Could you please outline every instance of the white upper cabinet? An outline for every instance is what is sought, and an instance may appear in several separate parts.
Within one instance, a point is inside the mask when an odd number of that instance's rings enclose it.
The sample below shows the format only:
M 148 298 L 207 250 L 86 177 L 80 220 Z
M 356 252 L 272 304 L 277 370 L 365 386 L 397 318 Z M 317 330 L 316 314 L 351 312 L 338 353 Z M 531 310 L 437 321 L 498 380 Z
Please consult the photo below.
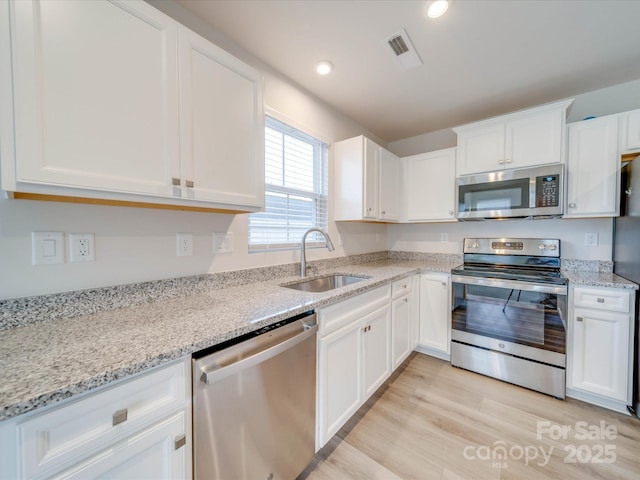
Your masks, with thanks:
M 384 148 L 380 148 L 379 173 L 379 219 L 387 221 L 397 221 L 400 217 L 400 197 L 401 175 L 401 167 L 399 158 Z
M 3 175 L 3 188 L 16 190 L 15 181 L 27 184 L 44 184 L 156 195 L 173 195 L 171 179 L 179 176 L 178 135 L 177 24 L 156 9 L 142 2 L 123 2 L 17 1 L 10 4 L 12 10 L 13 74 L 15 121 L 15 178 Z
M 15 152 L 4 146 L 2 160 L 2 188 L 8 191 L 122 201 L 200 206 L 247 211 L 262 209 L 264 200 L 263 153 L 264 143 L 262 82 L 257 72 L 143 1 L 22 1 L 2 4 L 2 34 L 11 33 L 2 39 L 3 82 L 13 83 L 13 93 L 4 88 L 2 102 L 14 108 L 3 108 L 2 143 L 15 141 Z
M 619 179 L 618 132 L 618 114 L 574 123 L 568 125 L 568 141 L 569 149 L 567 165 L 567 206 L 564 217 L 591 217 L 614 216 L 618 215 L 619 206 L 617 196 Z
M 264 207 L 264 117 L 260 74 L 200 36 L 184 28 L 180 28 L 180 64 L 181 161 L 181 178 L 185 182 L 187 198 L 229 204 Z
M 622 115 L 621 144 L 621 153 L 633 153 L 637 152 L 640 153 L 640 109 L 632 111 L 626 112 Z
M 564 133 L 567 107 L 572 103 L 572 100 L 547 105 L 454 128 L 458 136 L 457 175 L 463 175 L 496 170 L 564 162 Z
M 403 221 L 412 222 L 447 221 L 455 221 L 455 168 L 456 148 L 450 148 L 441 150 L 402 158 L 403 174 L 403 197 L 405 204 Z
M 335 168 L 335 216 L 337 221 L 361 220 L 380 221 L 396 221 L 400 215 L 400 181 L 401 177 L 400 160 L 394 155 L 364 136 L 359 136 L 336 143 L 334 148 Z

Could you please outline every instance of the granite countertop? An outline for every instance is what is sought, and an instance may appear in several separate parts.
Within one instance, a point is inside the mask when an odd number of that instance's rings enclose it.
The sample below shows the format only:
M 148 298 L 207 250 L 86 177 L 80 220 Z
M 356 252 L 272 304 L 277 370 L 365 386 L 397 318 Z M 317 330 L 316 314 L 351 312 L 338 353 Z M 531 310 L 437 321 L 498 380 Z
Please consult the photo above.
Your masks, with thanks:
M 591 272 L 564 270 L 563 268 L 562 273 L 569 281 L 569 285 L 578 286 L 587 286 L 604 287 L 630 289 L 639 289 L 638 285 L 619 276 L 610 272 Z
M 287 318 L 328 305 L 416 273 L 437 272 L 449 273 L 461 261 L 419 260 L 398 258 L 328 268 L 315 272 L 313 276 L 335 273 L 350 274 L 369 277 L 363 281 L 327 292 L 311 293 L 282 287 L 300 279 L 296 276 L 277 276 L 270 280 L 214 289 L 204 280 L 194 289 L 196 293 L 122 307 L 117 295 L 112 299 L 118 308 L 94 313 L 56 319 L 5 330 L 0 334 L 0 357 L 3 367 L 0 371 L 0 420 L 11 418 L 185 356 Z M 563 270 L 571 284 L 632 289 L 638 289 L 637 285 L 614 274 Z
M 3 331 L 0 337 L 0 357 L 3 367 L 0 373 L 0 420 L 10 418 L 184 356 L 298 314 L 330 304 L 418 272 L 449 272 L 457 263 L 419 261 L 383 260 L 376 262 L 332 268 L 318 273 L 344 273 L 370 277 L 364 281 L 323 293 L 308 293 L 286 288 L 280 285 L 293 282 L 300 277 L 282 277 L 267 281 L 220 289 L 87 315 L 57 319 Z

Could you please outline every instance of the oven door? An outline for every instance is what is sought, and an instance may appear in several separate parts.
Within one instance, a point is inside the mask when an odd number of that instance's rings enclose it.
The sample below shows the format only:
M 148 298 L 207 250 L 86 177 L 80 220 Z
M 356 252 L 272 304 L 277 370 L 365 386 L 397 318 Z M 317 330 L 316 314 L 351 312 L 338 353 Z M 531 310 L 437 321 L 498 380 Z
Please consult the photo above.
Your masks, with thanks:
M 458 275 L 452 275 L 453 300 L 452 319 L 452 340 L 560 367 L 565 367 L 567 292 L 567 286 L 527 281 L 499 279 Z

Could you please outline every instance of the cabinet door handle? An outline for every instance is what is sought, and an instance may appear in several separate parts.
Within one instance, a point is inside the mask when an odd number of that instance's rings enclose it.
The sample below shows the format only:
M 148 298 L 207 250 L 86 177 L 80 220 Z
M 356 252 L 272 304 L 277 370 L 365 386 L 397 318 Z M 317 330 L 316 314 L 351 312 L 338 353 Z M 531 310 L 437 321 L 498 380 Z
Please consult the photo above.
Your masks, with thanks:
M 174 443 L 175 450 L 177 450 L 184 446 L 186 443 L 186 436 L 187 435 L 183 434 L 176 437 Z
M 185 183 L 186 187 L 191 188 L 195 187 L 194 186 L 194 182 L 190 180 L 186 180 Z
M 403 302 L 404 300 L 404 303 L 406 303 L 408 302 L 408 298 L 404 298 Z
M 499 165 L 500 164 L 504 164 L 505 161 L 503 160 L 498 160 Z
M 597 302 L 600 303 L 605 303 L 605 299 L 603 298 L 597 298 Z
M 576 208 L 576 203 L 569 203 L 569 208 Z
M 504 162 L 508 164 L 511 163 L 511 159 L 507 158 Z
M 454 211 L 453 213 L 453 210 L 449 210 L 449 215 L 453 215 Z
M 445 287 L 447 286 L 447 283 L 445 282 L 441 282 L 441 285 Z
M 126 408 L 117 411 L 113 414 L 112 419 L 112 425 L 115 426 L 122 423 L 126 421 L 128 417 L 128 411 Z
M 181 184 L 181 180 L 179 178 L 173 177 L 172 178 L 172 185 L 175 186 L 180 186 Z
M 578 322 L 582 322 L 583 321 L 583 317 L 576 317 L 576 319 Z

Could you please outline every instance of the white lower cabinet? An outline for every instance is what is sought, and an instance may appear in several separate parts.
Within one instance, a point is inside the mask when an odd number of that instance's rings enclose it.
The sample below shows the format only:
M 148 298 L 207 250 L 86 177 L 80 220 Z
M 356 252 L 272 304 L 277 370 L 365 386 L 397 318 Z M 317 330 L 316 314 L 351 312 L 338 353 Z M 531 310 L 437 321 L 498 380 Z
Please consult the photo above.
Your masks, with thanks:
M 392 346 L 392 369 L 395 370 L 409 355 L 414 348 L 417 342 L 417 312 L 415 306 L 414 280 L 419 277 L 417 275 L 397 281 L 392 284 L 392 326 L 391 330 Z
M 634 299 L 634 291 L 610 288 L 573 287 L 572 292 L 572 312 L 570 316 L 568 330 L 567 395 L 582 400 L 625 413 L 627 404 L 631 404 L 632 384 L 633 318 L 632 307 Z
M 391 375 L 391 286 L 387 285 L 325 308 L 318 312 L 319 330 L 318 356 L 317 449 L 321 448 L 336 433 L 367 399 Z
M 88 479 L 101 478 L 174 479 L 191 478 L 191 412 L 190 359 L 184 359 L 102 388 L 95 392 L 26 414 L 0 424 L 0 438 L 9 448 L 0 453 L 0 462 L 3 466 L 0 477 L 16 479 Z
M 419 298 L 420 312 L 420 329 L 418 351 L 443 359 L 450 360 L 451 315 L 450 288 L 450 275 L 442 273 L 430 273 L 420 275 L 420 294 Z

